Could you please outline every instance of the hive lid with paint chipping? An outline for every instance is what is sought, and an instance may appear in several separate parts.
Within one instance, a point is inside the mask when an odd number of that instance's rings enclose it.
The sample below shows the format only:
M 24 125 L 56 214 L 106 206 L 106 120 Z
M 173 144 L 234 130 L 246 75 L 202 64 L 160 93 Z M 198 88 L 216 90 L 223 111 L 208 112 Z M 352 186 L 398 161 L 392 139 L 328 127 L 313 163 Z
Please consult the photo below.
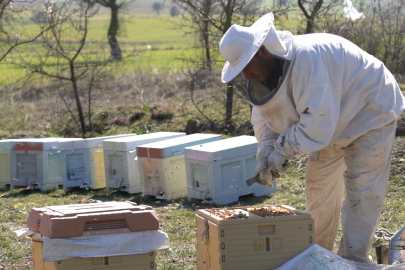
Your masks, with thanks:
M 11 150 L 20 151 L 18 150 L 29 151 L 42 151 L 61 150 L 60 146 L 60 142 L 71 142 L 77 140 L 84 140 L 80 138 L 58 138 L 52 137 L 50 138 L 28 139 L 27 140 L 15 141 L 11 142 Z
M 183 137 L 170 139 L 142 145 L 137 147 L 137 155 L 140 157 L 159 158 L 163 158 L 178 155 L 184 154 L 184 148 L 191 146 L 199 145 L 210 142 L 220 140 L 222 139 L 222 135 L 218 134 L 205 134 L 199 133 L 197 134 L 188 135 Z
M 159 138 L 166 139 L 174 138 L 184 136 L 186 136 L 186 133 L 178 132 L 157 132 L 153 133 L 145 134 L 140 135 L 106 140 L 103 141 L 103 150 L 120 151 L 132 151 L 136 150 L 136 147 L 140 145 L 150 143 L 154 141 Z
M 103 148 L 103 142 L 104 140 L 120 138 L 125 137 L 130 137 L 138 135 L 136 134 L 123 134 L 125 135 L 108 136 L 89 138 L 83 139 L 70 142 L 60 142 L 60 148 L 67 151 L 69 150 L 82 149 L 94 148 L 99 147 Z
M 190 147 L 186 147 L 184 151 L 185 158 L 189 159 L 205 161 L 216 161 L 228 159 L 236 157 L 243 155 L 251 154 L 255 154 L 257 150 L 257 139 L 253 136 L 244 135 L 235 137 L 218 141 L 211 142 L 204 144 Z
M 18 143 L 19 142 L 30 140 L 35 140 L 35 138 L 25 138 L 23 139 L 12 139 L 0 140 L 0 151 L 4 151 L 11 150 L 12 146 L 16 144 L 14 142 Z
M 102 202 L 83 204 L 77 204 L 53 206 L 48 206 L 40 208 L 32 208 L 27 221 L 28 228 L 43 235 L 52 238 L 62 238 L 82 236 L 134 232 L 159 229 L 159 221 L 152 207 L 145 205 L 138 205 L 130 201 L 122 202 L 110 201 L 112 202 Z

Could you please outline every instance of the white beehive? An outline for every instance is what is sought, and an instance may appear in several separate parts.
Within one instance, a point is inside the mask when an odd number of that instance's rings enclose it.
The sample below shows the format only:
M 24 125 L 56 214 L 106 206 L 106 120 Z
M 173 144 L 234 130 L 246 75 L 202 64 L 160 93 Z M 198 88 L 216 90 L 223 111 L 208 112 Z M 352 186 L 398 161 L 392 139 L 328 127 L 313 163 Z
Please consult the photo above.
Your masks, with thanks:
M 214 203 L 219 205 L 223 205 L 237 202 L 240 196 L 251 194 L 258 197 L 272 193 L 276 191 L 276 184 L 274 180 L 272 187 L 255 184 L 249 187 L 246 183 L 246 180 L 254 176 L 256 161 L 257 141 L 255 137 L 243 135 L 219 141 L 207 143 L 200 146 L 187 147 L 184 152 L 185 156 L 188 191 L 188 198 L 201 200 L 205 203 Z
M 199 145 L 214 141 L 222 140 L 222 135 L 214 134 L 193 134 L 185 137 L 176 138 L 142 145 L 137 147 L 139 171 L 142 184 L 142 195 L 150 196 L 154 196 L 158 199 L 168 200 L 175 199 L 180 197 L 187 196 L 187 185 L 185 165 L 184 154 L 184 148 L 190 146 Z
M 7 140 L 0 140 L 0 188 L 3 188 L 10 184 L 10 156 L 11 142 L 13 142 L 24 141 L 28 139 L 11 139 Z
M 66 191 L 70 190 L 74 187 L 97 189 L 106 188 L 104 157 L 103 152 L 103 141 L 107 139 L 112 139 L 122 137 L 136 136 L 136 134 L 123 134 L 125 135 L 110 136 L 91 138 L 75 141 L 60 142 L 60 148 L 62 151 L 60 155 L 62 169 L 63 189 Z
M 78 138 L 44 138 L 42 139 L 29 139 L 11 142 L 10 149 L 10 188 L 13 189 L 17 187 L 29 187 L 35 189 L 48 190 L 58 188 L 62 183 L 62 175 L 59 155 L 60 155 L 61 150 L 59 146 L 59 142 L 67 141 L 82 140 Z
M 177 132 L 155 132 L 157 133 L 144 134 L 133 137 L 127 137 L 108 140 L 103 140 L 103 146 L 105 167 L 106 185 L 107 190 L 116 189 L 130 194 L 142 192 L 141 182 L 139 172 L 138 160 L 136 148 L 138 146 L 149 143 L 178 137 L 185 136 L 185 133 Z

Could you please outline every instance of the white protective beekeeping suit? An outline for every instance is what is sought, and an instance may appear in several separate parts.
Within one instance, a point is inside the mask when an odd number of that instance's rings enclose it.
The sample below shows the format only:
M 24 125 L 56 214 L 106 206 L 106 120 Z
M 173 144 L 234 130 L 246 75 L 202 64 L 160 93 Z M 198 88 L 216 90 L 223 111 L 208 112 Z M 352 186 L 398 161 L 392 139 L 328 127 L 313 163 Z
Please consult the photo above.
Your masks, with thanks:
M 332 250 L 337 231 L 344 188 L 347 195 L 342 207 L 342 225 L 343 233 L 338 252 L 342 257 L 362 262 L 369 262 L 368 252 L 371 248 L 374 234 L 382 209 L 389 177 L 391 152 L 394 139 L 397 120 L 404 109 L 405 100 L 394 78 L 381 61 L 365 52 L 352 43 L 338 36 L 327 34 L 314 34 L 294 36 L 289 32 L 276 30 L 271 22 L 271 28 L 263 44 L 270 54 L 284 61 L 284 71 L 275 94 L 270 98 L 266 97 L 262 84 L 251 80 L 248 87 L 250 100 L 253 106 L 251 119 L 258 142 L 257 159 L 269 156 L 274 148 L 287 158 L 301 152 L 309 154 L 306 175 L 306 209 L 315 220 L 315 242 L 325 248 Z M 273 18 L 272 14 L 267 14 L 259 19 L 267 22 Z M 257 103 L 252 100 L 261 100 L 265 102 Z

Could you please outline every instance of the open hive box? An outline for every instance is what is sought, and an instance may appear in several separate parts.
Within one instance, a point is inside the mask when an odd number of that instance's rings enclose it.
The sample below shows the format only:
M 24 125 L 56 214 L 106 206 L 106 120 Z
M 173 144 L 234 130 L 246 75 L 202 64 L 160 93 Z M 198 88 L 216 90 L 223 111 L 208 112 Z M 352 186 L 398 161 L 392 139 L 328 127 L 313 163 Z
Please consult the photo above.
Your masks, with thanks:
M 196 216 L 197 234 L 197 269 L 204 269 L 253 269 L 257 270 L 264 269 L 273 269 L 278 267 L 303 251 L 314 243 L 313 233 L 314 229 L 313 220 L 309 214 L 285 205 L 277 206 L 246 207 L 230 208 L 218 208 L 199 210 Z

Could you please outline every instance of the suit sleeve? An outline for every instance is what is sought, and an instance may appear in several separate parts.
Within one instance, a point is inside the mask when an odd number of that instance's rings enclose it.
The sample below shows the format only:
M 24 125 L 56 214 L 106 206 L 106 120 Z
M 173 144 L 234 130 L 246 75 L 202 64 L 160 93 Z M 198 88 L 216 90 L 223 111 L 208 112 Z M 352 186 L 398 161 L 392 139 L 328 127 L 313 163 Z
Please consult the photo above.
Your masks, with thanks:
M 274 149 L 274 145 L 279 135 L 270 129 L 268 127 L 265 123 L 260 115 L 259 111 L 253 106 L 251 120 L 253 127 L 255 136 L 258 142 L 257 149 L 256 159 L 258 160 L 263 158 L 267 158 Z

